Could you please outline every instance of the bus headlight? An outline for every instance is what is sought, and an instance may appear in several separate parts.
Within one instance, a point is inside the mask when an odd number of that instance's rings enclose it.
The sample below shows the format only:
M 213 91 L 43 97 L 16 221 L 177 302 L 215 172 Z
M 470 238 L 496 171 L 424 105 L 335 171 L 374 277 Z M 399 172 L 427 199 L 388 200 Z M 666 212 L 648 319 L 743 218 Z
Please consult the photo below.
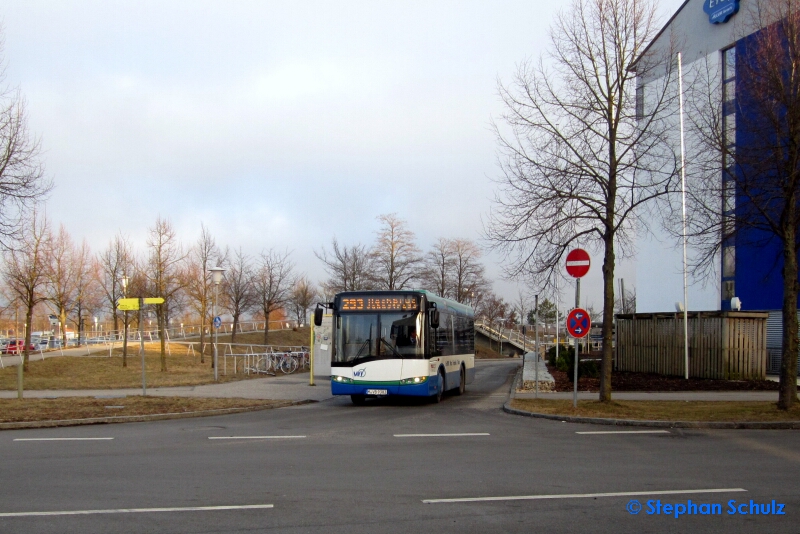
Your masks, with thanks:
M 353 383 L 353 379 L 347 377 L 332 375 L 330 380 L 340 383 Z
M 400 381 L 401 385 L 414 384 L 420 384 L 426 382 L 428 377 L 426 376 L 422 376 L 424 377 L 419 377 L 407 378 L 403 379 Z

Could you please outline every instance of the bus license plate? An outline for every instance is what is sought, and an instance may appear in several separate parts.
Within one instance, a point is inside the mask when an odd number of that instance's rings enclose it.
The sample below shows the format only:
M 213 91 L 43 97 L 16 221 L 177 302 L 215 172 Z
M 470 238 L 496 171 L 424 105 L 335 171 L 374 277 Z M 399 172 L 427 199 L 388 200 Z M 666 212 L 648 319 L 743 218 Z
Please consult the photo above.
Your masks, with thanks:
M 386 389 L 367 389 L 366 392 L 367 395 L 388 395 L 388 390 Z

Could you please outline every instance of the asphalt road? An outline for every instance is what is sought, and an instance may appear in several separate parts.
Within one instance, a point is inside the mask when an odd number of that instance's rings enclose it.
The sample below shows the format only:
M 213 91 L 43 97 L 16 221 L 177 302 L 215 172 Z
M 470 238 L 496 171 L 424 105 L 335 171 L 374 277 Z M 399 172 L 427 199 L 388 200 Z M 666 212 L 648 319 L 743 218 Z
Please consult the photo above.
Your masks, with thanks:
M 335 399 L 304 406 L 226 416 L 132 424 L 0 432 L 0 532 L 156 532 L 161 533 L 274 532 L 288 533 L 533 532 L 800 532 L 800 435 L 797 431 L 671 430 L 662 433 L 580 434 L 576 432 L 614 431 L 613 427 L 596 427 L 507 415 L 501 411 L 518 361 L 478 362 L 477 380 L 462 397 L 448 396 L 440 405 L 382 401 L 355 408 L 347 399 Z M 720 504 L 720 515 L 683 514 L 664 514 L 664 504 L 686 504 L 689 500 L 698 505 Z M 783 509 L 785 515 L 740 515 L 750 509 L 750 501 L 770 504 L 769 511 Z M 633 498 L 644 508 L 635 516 L 626 509 Z M 660 499 L 662 514 L 648 514 L 648 500 L 654 508 Z M 482 500 L 425 502 L 462 498 Z M 729 514 L 734 499 L 737 514 Z

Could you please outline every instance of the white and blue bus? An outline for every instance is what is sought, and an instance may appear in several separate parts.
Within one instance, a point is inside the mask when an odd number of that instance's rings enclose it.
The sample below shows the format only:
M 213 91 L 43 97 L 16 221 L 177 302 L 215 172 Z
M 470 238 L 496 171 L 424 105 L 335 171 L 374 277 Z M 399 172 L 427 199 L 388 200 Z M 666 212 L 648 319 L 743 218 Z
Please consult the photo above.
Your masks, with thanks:
M 362 404 L 367 398 L 399 395 L 427 397 L 439 403 L 445 390 L 453 390 L 460 395 L 474 378 L 474 350 L 475 346 L 474 315 L 472 308 L 451 300 L 442 298 L 423 290 L 396 291 L 359 291 L 338 293 L 328 307 L 332 309 L 333 320 L 332 329 L 331 384 L 332 395 L 350 395 L 353 404 Z M 318 326 L 322 320 L 322 308 L 316 308 L 315 322 Z

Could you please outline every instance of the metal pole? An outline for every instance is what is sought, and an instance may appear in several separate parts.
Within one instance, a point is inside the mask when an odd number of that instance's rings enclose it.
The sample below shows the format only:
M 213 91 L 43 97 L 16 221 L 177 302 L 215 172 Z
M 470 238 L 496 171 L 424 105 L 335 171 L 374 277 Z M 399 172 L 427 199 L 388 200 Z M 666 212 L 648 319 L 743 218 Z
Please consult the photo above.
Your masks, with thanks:
M 142 310 L 144 303 L 143 298 L 139 298 L 139 323 L 140 345 L 141 360 L 142 376 L 142 395 L 146 397 L 146 378 L 145 357 L 145 353 L 143 331 L 143 319 Z
M 310 366 L 310 379 L 309 386 L 315 386 L 314 379 L 314 355 L 315 325 L 312 317 L 310 324 L 310 344 L 309 348 Z
M 539 330 L 538 311 L 539 304 L 538 300 L 539 298 L 538 293 L 535 297 L 535 360 L 534 358 L 535 364 L 535 398 L 538 398 L 538 374 L 539 352 L 539 338 L 538 334 Z
M 573 365 L 574 369 L 573 384 L 573 407 L 577 408 L 578 373 L 579 359 L 579 350 L 578 339 L 574 338 L 574 352 Z M 580 284 L 581 278 L 576 278 L 576 286 L 575 307 L 579 309 L 580 293 Z
M 683 245 L 683 280 L 684 302 L 684 347 L 685 379 L 689 379 L 689 351 L 688 328 L 688 298 L 687 275 L 687 244 L 686 221 L 686 197 L 684 147 L 684 122 L 683 99 L 682 68 L 682 57 L 679 51 L 678 56 L 679 103 L 680 113 L 680 134 L 681 156 L 681 171 L 682 205 Z
M 219 283 L 215 283 L 215 287 L 214 296 L 212 315 L 213 317 L 212 324 L 214 328 L 214 350 L 213 355 L 214 377 L 215 381 L 218 381 L 218 349 L 217 344 L 218 338 L 218 328 L 216 324 L 216 306 L 218 294 L 218 289 Z

